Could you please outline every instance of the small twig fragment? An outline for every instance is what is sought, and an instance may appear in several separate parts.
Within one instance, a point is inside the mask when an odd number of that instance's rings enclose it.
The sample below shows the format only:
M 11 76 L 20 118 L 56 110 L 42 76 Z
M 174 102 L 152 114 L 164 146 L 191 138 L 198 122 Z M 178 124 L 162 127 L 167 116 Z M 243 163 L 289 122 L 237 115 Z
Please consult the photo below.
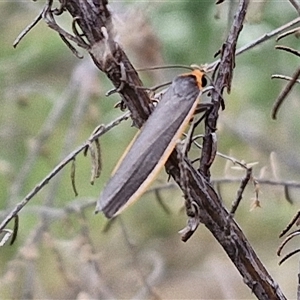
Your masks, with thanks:
M 18 215 L 15 215 L 14 218 L 14 227 L 11 231 L 11 229 L 5 229 L 1 230 L 1 233 L 5 233 L 3 237 L 0 241 L 0 247 L 4 246 L 8 241 L 11 238 L 10 246 L 11 245 L 15 242 L 17 236 L 19 225 L 19 219 Z
M 293 201 L 291 197 L 290 198 L 289 187 L 286 185 L 284 185 L 284 191 L 285 199 L 291 204 L 293 204 Z
M 84 56 L 80 54 L 75 47 L 73 47 L 71 43 L 66 39 L 64 35 L 59 33 L 59 35 L 62 40 L 67 46 L 71 51 L 77 58 L 82 59 L 83 57 Z
M 98 179 L 101 173 L 102 166 L 101 157 L 101 151 L 99 139 L 95 139 L 94 144 L 90 144 L 88 148 L 90 150 L 92 166 L 90 183 L 93 185 L 97 177 Z
M 98 133 L 105 128 L 104 127 L 103 125 L 100 125 L 96 127 L 91 136 L 91 140 L 84 152 L 85 157 L 86 155 L 88 150 L 90 150 L 92 165 L 92 172 L 90 182 L 93 185 L 96 178 L 99 178 L 101 173 L 102 167 L 101 152 L 101 148 L 100 143 L 98 138 L 94 139 L 93 136 Z
M 278 249 L 277 251 L 277 255 L 280 256 L 281 254 L 281 252 L 285 245 L 294 237 L 300 235 L 300 230 L 297 230 L 289 234 L 281 244 Z
M 230 214 L 233 216 L 235 213 L 242 199 L 243 193 L 248 183 L 252 176 L 252 168 L 248 168 L 246 174 L 246 176 L 242 179 L 240 187 L 238 191 L 237 192 L 237 196 L 233 203 L 232 202 L 232 207 L 230 211 Z
M 5 233 L 3 237 L 0 242 L 0 247 L 4 246 L 12 235 L 13 233 L 14 232 L 10 229 L 4 229 L 3 228 L 2 233 Z
M 14 225 L 13 232 L 10 244 L 11 246 L 14 243 L 17 237 L 19 225 L 19 217 L 20 216 L 16 215 L 14 217 Z
M 284 262 L 289 258 L 299 252 L 300 252 L 300 249 L 297 249 L 293 251 L 288 254 L 279 261 L 279 265 L 280 265 Z
M 99 139 L 95 139 L 95 143 L 97 156 L 97 165 L 96 174 L 96 178 L 99 178 L 101 173 L 102 167 L 101 149 L 101 148 L 100 144 Z
M 275 119 L 276 119 L 278 111 L 283 102 L 292 89 L 292 88 L 297 81 L 300 75 L 300 66 L 293 75 L 292 78 L 292 79 L 286 86 L 282 92 L 280 94 L 275 102 L 273 106 L 272 113 L 272 118 Z
M 281 79 L 285 80 L 290 81 L 293 79 L 292 77 L 278 74 L 275 74 L 270 77 L 273 79 Z M 298 83 L 300 83 L 300 80 L 298 79 L 295 81 Z
M 287 36 L 292 34 L 296 34 L 299 33 L 300 29 L 300 27 L 296 27 L 298 28 L 294 28 L 283 33 L 279 35 L 276 39 L 276 41 L 278 41 Z
M 16 48 L 20 42 L 29 32 L 42 18 L 42 17 L 44 10 L 42 10 L 30 24 L 21 32 L 15 40 L 13 44 L 13 47 Z
M 293 54 L 299 57 L 300 57 L 300 52 L 293 48 L 288 47 L 286 46 L 278 45 L 274 47 L 276 48 L 274 49 L 282 50 Z
M 75 177 L 76 166 L 76 162 L 75 157 L 72 161 L 71 166 L 71 180 L 72 186 L 75 196 L 78 196 L 78 193 L 76 188 Z
M 181 236 L 181 240 L 184 242 L 187 242 L 194 233 L 198 227 L 200 223 L 200 217 L 199 207 L 196 202 L 192 202 L 191 205 L 191 206 L 194 212 L 192 217 L 191 213 L 190 215 L 187 222 L 187 226 L 178 232 Z
M 280 238 L 288 232 L 295 223 L 297 223 L 297 222 L 299 219 L 300 215 L 300 211 L 299 210 L 296 214 L 288 224 L 285 229 L 281 232 L 279 236 Z

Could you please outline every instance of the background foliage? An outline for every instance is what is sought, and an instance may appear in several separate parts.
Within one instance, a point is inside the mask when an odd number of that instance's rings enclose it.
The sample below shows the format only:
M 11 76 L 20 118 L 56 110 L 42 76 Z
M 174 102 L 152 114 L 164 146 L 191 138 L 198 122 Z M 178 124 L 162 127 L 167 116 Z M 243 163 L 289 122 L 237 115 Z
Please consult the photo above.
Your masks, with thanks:
M 187 244 L 182 243 L 177 232 L 184 227 L 186 218 L 182 208 L 182 195 L 176 188 L 165 190 L 161 195 L 172 214 L 166 214 L 150 192 L 145 194 L 139 202 L 125 211 L 120 222 L 116 221 L 107 232 L 102 232 L 107 222 L 102 215 L 93 215 L 94 205 L 81 212 L 70 213 L 64 208 L 74 207 L 75 203 L 86 203 L 98 197 L 115 164 L 136 131 L 129 120 L 101 138 L 103 168 L 101 176 L 93 186 L 89 184 L 90 172 L 90 160 L 81 156 L 77 158 L 76 181 L 79 196 L 75 199 L 70 180 L 70 167 L 65 169 L 55 182 L 48 185 L 20 214 L 20 231 L 15 245 L 3 247 L 0 252 L 1 294 L 8 298 L 95 298 L 99 293 L 106 298 L 113 295 L 117 298 L 144 297 L 148 293 L 165 299 L 172 298 L 253 298 L 232 265 L 205 228 L 200 228 Z M 41 21 L 14 50 L 12 46 L 15 38 L 34 19 L 43 5 L 43 1 L 0 2 L 0 99 L 1 103 L 0 118 L 0 192 L 1 217 L 20 200 L 67 154 L 86 140 L 97 125 L 109 122 L 121 114 L 114 106 L 119 99 L 117 95 L 106 98 L 104 93 L 111 88 L 110 83 L 92 65 L 86 52 L 83 60 L 77 60 L 56 35 Z M 219 151 L 247 163 L 258 162 L 254 169 L 255 178 L 300 181 L 299 175 L 300 161 L 298 153 L 300 124 L 298 118 L 299 103 L 296 88 L 283 106 L 276 121 L 271 119 L 271 111 L 274 101 L 285 83 L 271 78 L 274 73 L 291 75 L 297 65 L 297 57 L 274 49 L 276 41 L 271 39 L 237 58 L 232 91 L 226 98 L 226 110 L 222 113 L 217 133 Z M 218 7 L 211 1 L 192 1 L 140 1 L 110 2 L 115 15 L 120 40 L 129 56 L 138 67 L 166 64 L 200 64 L 212 62 L 227 33 L 227 19 L 230 15 L 227 2 Z M 270 186 L 261 184 L 260 207 L 251 210 L 254 194 L 253 187 L 249 186 L 237 213 L 236 218 L 267 268 L 289 298 L 295 297 L 298 269 L 294 258 L 279 267 L 276 251 L 280 242 L 278 236 L 297 209 L 299 190 L 290 190 L 293 207 L 285 199 L 282 186 Z M 298 15 L 288 1 L 253 2 L 238 46 L 244 45 L 286 23 Z M 42 141 L 38 154 L 22 184 L 17 184 L 19 175 L 28 161 L 48 116 L 59 111 L 57 106 L 64 103 L 61 117 L 50 123 L 49 137 Z M 212 175 L 213 179 L 241 179 L 244 175 L 244 171 L 231 169 L 233 165 L 222 158 L 217 158 Z M 146 85 L 151 86 L 173 78 L 179 72 L 172 69 L 141 73 Z M 228 208 L 234 199 L 239 182 L 220 184 L 219 189 Z M 41 221 L 46 219 L 50 226 L 46 234 L 39 236 L 36 231 Z M 298 41 L 296 36 L 290 36 L 283 43 L 297 49 Z M 165 183 L 167 178 L 163 171 L 154 185 Z M 70 20 L 63 16 L 60 24 L 69 29 Z M 148 278 L 150 288 L 140 279 Z M 157 272 L 150 278 L 153 270 Z

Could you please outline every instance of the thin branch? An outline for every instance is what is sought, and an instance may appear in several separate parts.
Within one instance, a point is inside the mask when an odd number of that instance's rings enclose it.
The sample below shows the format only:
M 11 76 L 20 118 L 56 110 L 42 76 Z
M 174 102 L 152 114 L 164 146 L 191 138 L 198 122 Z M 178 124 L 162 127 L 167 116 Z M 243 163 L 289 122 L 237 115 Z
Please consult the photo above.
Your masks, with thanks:
M 279 95 L 274 104 L 272 110 L 272 118 L 275 119 L 276 119 L 278 111 L 283 102 L 286 98 L 292 89 L 300 75 L 300 67 L 298 67 L 298 68 L 295 72 L 292 77 L 292 79 L 286 86 Z
M 285 24 L 270 32 L 265 34 L 253 41 L 243 46 L 236 50 L 236 56 L 237 56 L 253 48 L 270 39 L 279 34 L 296 25 L 300 23 L 300 17 L 298 17 L 293 20 Z M 213 70 L 219 64 L 221 60 L 219 59 L 214 62 L 210 63 L 207 67 L 208 70 Z
M 270 32 L 263 35 L 257 39 L 244 46 L 240 47 L 236 52 L 236 55 L 239 55 L 251 49 L 281 33 L 294 26 L 300 23 L 300 17 L 298 17 L 293 20 L 285 24 Z
M 52 208 L 45 206 L 30 206 L 26 211 L 36 215 L 43 214 L 47 214 L 48 219 L 53 219 L 57 220 L 65 218 L 69 213 L 79 213 L 84 210 L 88 209 L 96 205 L 96 199 L 92 198 L 85 198 L 80 197 L 70 202 L 63 208 Z M 259 179 L 259 185 L 281 186 L 286 187 L 291 187 L 295 188 L 300 189 L 300 182 L 288 181 L 281 181 L 273 180 Z M 145 194 L 155 193 L 155 196 L 158 192 L 160 195 L 162 191 L 170 189 L 174 189 L 178 187 L 174 182 L 169 182 L 165 184 L 160 184 L 146 190 Z M 239 183 L 241 182 L 240 178 L 215 178 L 217 179 L 212 179 L 211 184 L 220 186 L 222 184 Z M 281 238 L 298 220 L 297 214 L 284 231 L 280 235 Z M 169 209 L 166 207 L 162 208 L 166 213 L 170 213 Z M 155 199 L 157 200 L 163 202 L 163 199 Z M 219 190 L 218 193 L 220 195 L 222 194 Z M 164 207 L 166 205 L 163 203 Z M 300 211 L 298 213 L 300 216 Z
M 259 178 L 259 183 L 261 184 L 273 186 L 286 186 L 291 188 L 295 188 L 299 189 L 300 187 L 300 182 L 294 181 L 275 180 L 267 179 L 262 179 L 264 178 L 260 179 Z M 240 179 L 238 178 L 216 178 L 212 180 L 212 183 L 218 183 L 222 184 L 229 183 L 235 183 L 240 181 Z
M 289 234 L 281 244 L 277 252 L 277 255 L 280 256 L 281 254 L 281 252 L 285 245 L 294 237 L 300 235 L 300 230 L 297 230 Z
M 94 0 L 86 2 L 87 1 L 66 1 L 65 6 L 66 10 L 72 15 L 82 32 L 81 38 L 84 36 L 89 46 L 88 50 L 96 66 L 107 75 L 114 85 L 117 92 L 122 96 L 122 105 L 119 107 L 127 107 L 131 112 L 131 117 L 134 121 L 134 125 L 140 128 L 147 119 L 153 109 L 151 101 L 148 94 L 145 90 L 139 88 L 143 85 L 137 73 L 123 50 L 115 40 L 115 36 L 112 23 L 111 14 L 107 7 L 107 1 Z M 48 24 L 51 28 L 64 35 L 63 30 L 57 27 L 55 20 L 51 20 Z M 65 39 L 69 39 L 69 35 L 65 35 Z
M 72 186 L 75 196 L 78 196 L 78 192 L 76 186 L 75 178 L 76 174 L 76 161 L 77 160 L 73 159 L 71 165 L 71 170 L 70 174 L 71 178 L 71 182 Z
M 16 39 L 13 44 L 13 46 L 15 49 L 20 42 L 31 30 L 42 18 L 42 17 L 44 10 L 42 10 L 30 24 L 22 31 Z
M 183 184 L 181 170 L 179 163 L 177 150 L 173 151 L 166 165 L 167 170 L 184 191 L 187 190 L 195 208 L 194 215 L 189 215 L 189 221 L 202 221 L 222 246 L 241 274 L 245 282 L 259 299 L 286 299 L 277 284 L 268 273 L 262 264 L 241 230 L 234 220 L 229 218 L 229 214 L 223 205 L 222 201 L 210 184 L 210 167 L 213 161 L 212 156 L 214 152 L 214 140 L 213 135 L 217 127 L 218 114 L 222 103 L 221 95 L 225 87 L 230 93 L 232 75 L 235 64 L 236 45 L 239 34 L 242 28 L 248 4 L 246 0 L 240 0 L 238 8 L 228 37 L 222 48 L 220 63 L 216 79 L 216 91 L 212 91 L 213 109 L 207 118 L 200 168 L 200 172 L 194 169 L 188 159 L 184 158 L 184 171 L 186 178 Z M 111 24 L 111 15 L 107 8 L 107 0 L 94 0 L 86 1 L 70 0 L 65 2 L 65 7 L 72 17 L 77 18 L 77 23 L 90 46 L 88 50 L 98 68 L 105 72 L 121 95 L 124 102 L 130 111 L 135 125 L 139 128 L 146 121 L 152 109 L 150 100 L 146 92 L 135 87 L 143 86 L 124 52 L 115 41 Z M 39 189 L 45 184 L 67 163 L 78 154 L 73 152 L 66 158 L 67 162 L 63 161 L 46 179 L 35 188 Z M 63 31 L 50 25 L 55 25 L 55 20 L 50 19 L 49 26 L 54 29 L 68 40 L 75 41 Z M 78 151 L 80 152 L 87 147 L 87 143 Z M 8 221 L 4 221 L 1 225 L 5 227 Z M 48 5 L 51 6 L 52 2 L 48 0 Z M 30 196 L 34 195 L 34 189 Z M 26 197 L 24 201 L 29 201 Z
M 232 73 L 236 48 L 236 43 L 243 24 L 248 2 L 241 0 L 229 35 L 222 49 L 222 56 L 216 82 L 216 88 L 217 92 L 213 93 L 214 111 L 207 117 L 207 129 L 203 149 L 205 166 L 202 167 L 201 172 L 204 176 L 195 170 L 188 160 L 185 161 L 185 172 L 187 176 L 187 183 L 191 197 L 199 207 L 194 217 L 204 223 L 223 247 L 242 275 L 246 283 L 259 299 L 285 299 L 284 295 L 261 263 L 237 224 L 228 218 L 229 214 L 223 206 L 222 202 L 207 180 L 210 166 L 212 162 L 210 154 L 213 146 L 212 134 L 215 129 L 220 105 L 220 96 L 225 86 L 230 92 Z M 141 85 L 136 77 L 132 78 L 132 66 L 127 57 L 115 41 L 110 24 L 110 14 L 107 8 L 107 1 L 93 0 L 79 2 L 75 1 L 67 1 L 66 8 L 74 18 L 80 16 L 78 24 L 91 46 L 90 53 L 96 65 L 106 73 L 122 96 L 125 103 L 131 112 L 135 123 L 139 127 L 144 123 L 151 111 L 148 100 L 140 93 L 142 89 L 132 88 Z M 177 151 L 173 151 L 166 165 L 167 170 L 174 178 L 178 184 L 182 184 Z M 81 11 L 88 12 L 88 17 L 84 15 Z M 91 7 L 85 7 L 88 2 Z M 94 31 L 90 30 L 92 24 Z M 194 220 L 192 215 L 189 220 Z M 94 13 L 99 12 L 100 16 Z
M 300 57 L 300 52 L 292 48 L 286 46 L 278 45 L 274 47 L 276 48 L 274 49 L 283 50 L 290 53 L 295 55 L 299 57 Z
M 285 32 L 280 35 L 276 38 L 276 41 L 278 41 L 285 37 L 290 35 L 299 33 L 300 27 L 295 27 L 297 28 L 292 28 L 292 29 Z
M 93 135 L 83 144 L 73 151 L 58 164 L 49 174 L 30 191 L 22 201 L 18 203 L 15 207 L 6 217 L 0 224 L 0 231 L 4 229 L 7 225 L 23 208 L 42 188 L 48 184 L 53 177 L 54 177 L 67 165 L 80 153 L 83 152 L 88 145 L 113 128 L 118 125 L 123 121 L 128 119 L 130 117 L 130 113 L 128 112 L 118 118 L 107 125 L 102 127 L 100 131 Z
M 280 234 L 279 237 L 281 237 L 287 233 L 292 227 L 293 225 L 299 221 L 300 213 L 300 211 L 297 212 L 297 213 L 292 219 L 286 227 Z
M 279 265 L 280 265 L 284 262 L 289 258 L 294 255 L 300 252 L 300 249 L 297 249 L 289 253 L 279 261 Z
M 248 183 L 251 178 L 252 174 L 252 168 L 248 168 L 250 169 L 247 169 L 246 175 L 241 182 L 240 188 L 239 189 L 237 193 L 237 196 L 235 200 L 232 204 L 232 207 L 230 213 L 233 216 L 235 213 L 242 199 L 243 194 L 246 187 Z
M 278 74 L 275 74 L 270 77 L 273 79 L 281 79 L 289 81 L 293 80 L 293 79 L 292 77 Z M 295 81 L 300 84 L 300 80 L 298 79 Z

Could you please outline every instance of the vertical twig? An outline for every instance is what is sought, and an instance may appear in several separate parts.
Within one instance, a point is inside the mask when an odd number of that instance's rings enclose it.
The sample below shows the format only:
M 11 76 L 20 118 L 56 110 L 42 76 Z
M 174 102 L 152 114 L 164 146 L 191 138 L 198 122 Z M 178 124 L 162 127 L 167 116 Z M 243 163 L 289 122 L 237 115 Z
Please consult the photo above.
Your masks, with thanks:
M 292 79 L 281 92 L 273 106 L 272 113 L 272 118 L 275 119 L 276 119 L 277 115 L 277 113 L 284 100 L 290 92 L 297 81 L 300 75 L 300 67 L 298 67 L 298 68 L 294 73 L 292 77 Z

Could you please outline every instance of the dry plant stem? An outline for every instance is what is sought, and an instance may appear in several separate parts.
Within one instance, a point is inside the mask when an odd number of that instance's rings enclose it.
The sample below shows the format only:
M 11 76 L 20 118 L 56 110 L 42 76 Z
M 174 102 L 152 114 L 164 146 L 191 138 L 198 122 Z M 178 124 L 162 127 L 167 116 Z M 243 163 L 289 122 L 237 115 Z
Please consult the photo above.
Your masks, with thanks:
M 240 187 L 237 193 L 237 197 L 233 203 L 232 202 L 232 207 L 230 213 L 233 216 L 235 213 L 242 199 L 243 193 L 248 183 L 251 178 L 252 174 L 252 168 L 248 168 L 246 174 L 245 179 L 244 177 L 241 183 Z
M 291 80 L 282 91 L 276 100 L 273 106 L 272 113 L 272 118 L 275 119 L 276 119 L 277 115 L 277 113 L 284 100 L 285 100 L 287 96 L 290 92 L 292 88 L 297 81 L 300 75 L 300 66 L 293 75 Z
M 79 198 L 69 203 L 63 208 L 51 208 L 43 206 L 32 206 L 28 208 L 28 212 L 36 214 L 40 214 L 44 211 L 50 215 L 52 219 L 54 218 L 58 220 L 63 218 L 70 213 L 79 213 L 84 210 L 95 206 L 97 201 L 93 198 L 83 198 Z M 176 183 L 170 182 L 165 184 L 161 184 L 151 188 L 146 191 L 145 190 L 145 194 L 154 193 L 156 198 L 160 205 L 165 206 L 162 208 L 167 214 L 171 213 L 171 212 L 160 197 L 160 194 L 163 190 L 174 189 L 177 187 Z M 259 185 L 282 186 L 287 188 L 300 188 L 300 182 L 290 181 L 281 181 L 271 180 L 259 179 Z M 219 195 L 223 195 L 219 189 L 221 184 L 236 183 L 240 183 L 240 178 L 222 178 L 212 180 L 211 183 L 213 186 L 216 185 L 217 193 Z M 293 217 L 293 220 L 289 223 L 292 223 L 284 232 L 280 234 L 280 237 L 284 235 L 294 224 L 298 219 L 295 215 L 295 221 Z M 159 195 L 157 198 L 157 192 Z M 300 215 L 300 212 L 296 213 Z
M 215 130 L 220 106 L 219 97 L 225 86 L 229 92 L 231 83 L 237 39 L 242 26 L 248 3 L 241 0 L 235 18 L 233 25 L 226 42 L 223 47 L 219 70 L 216 80 L 216 86 L 217 92 L 212 92 L 214 107 L 212 113 L 208 116 L 200 169 L 201 173 L 195 170 L 189 161 L 185 159 L 184 166 L 186 177 L 184 184 L 181 188 L 189 190 L 189 196 L 199 208 L 194 216 L 188 217 L 199 219 L 212 233 L 224 249 L 242 276 L 245 282 L 258 299 L 285 299 L 280 289 L 267 272 L 241 230 L 224 207 L 221 200 L 207 180 L 210 176 L 209 169 L 212 162 L 211 155 L 213 144 L 212 135 Z M 124 102 L 131 112 L 135 125 L 139 127 L 144 123 L 151 111 L 150 101 L 144 89 L 137 89 L 136 86 L 141 86 L 141 82 L 124 52 L 114 40 L 110 19 L 110 14 L 106 7 L 107 1 L 94 0 L 88 1 L 73 0 L 65 1 L 60 1 L 76 21 L 83 34 L 80 38 L 67 34 L 57 26 L 51 12 L 52 1 L 48 1 L 48 8 L 43 16 L 49 26 L 63 36 L 65 41 L 69 39 L 88 50 L 97 66 L 107 74 L 121 95 Z M 79 153 L 84 150 L 90 141 L 89 141 L 69 155 L 26 197 L 0 225 L 0 229 L 5 227 L 12 217 L 52 178 Z M 174 150 L 166 165 L 167 170 L 180 186 L 182 181 L 177 154 Z
M 141 89 L 136 89 L 135 86 L 141 86 L 140 81 L 122 49 L 115 43 L 110 22 L 110 14 L 107 9 L 107 2 L 93 0 L 89 1 L 69 0 L 66 4 L 66 8 L 77 22 L 90 46 L 90 53 L 96 65 L 107 74 L 121 95 L 124 102 L 131 112 L 135 125 L 139 127 L 143 124 L 151 111 L 147 94 Z M 259 299 L 285 299 L 277 284 L 273 280 L 263 266 L 240 229 L 223 206 L 221 201 L 207 180 L 194 169 L 190 162 L 185 160 L 185 173 L 187 177 L 185 182 L 188 186 L 190 196 L 199 207 L 198 216 L 189 216 L 199 218 L 212 233 L 225 250 L 243 277 L 245 282 Z M 207 179 L 210 165 L 206 164 L 211 161 L 211 153 L 212 143 L 211 134 L 216 125 L 220 105 L 218 96 L 225 86 L 230 90 L 230 85 L 234 63 L 235 48 L 238 35 L 242 27 L 248 1 L 241 1 L 231 31 L 223 48 L 220 68 L 216 81 L 218 93 L 213 93 L 215 106 L 212 113 L 208 117 L 208 122 L 203 150 L 203 157 L 201 170 Z M 182 182 L 177 154 L 175 150 L 170 157 L 166 165 L 167 170 L 180 186 Z
M 76 179 L 76 161 L 77 160 L 73 159 L 71 165 L 71 175 L 70 173 L 71 179 L 72 188 L 73 190 L 76 198 L 78 196 L 78 192 L 76 186 L 75 177 Z
M 19 225 L 19 218 L 17 214 L 14 218 L 14 222 L 15 220 L 14 225 L 13 232 L 11 240 L 10 245 L 12 245 L 16 239 L 18 231 Z
M 213 147 L 212 135 L 217 123 L 219 106 L 219 93 L 223 91 L 224 87 L 230 90 L 231 81 L 234 64 L 234 56 L 237 39 L 242 26 L 247 7 L 248 1 L 241 1 L 238 10 L 235 16 L 234 24 L 227 40 L 223 47 L 222 56 L 215 84 L 218 93 L 212 93 L 214 106 L 212 113 L 208 116 L 201 160 L 200 173 L 193 168 L 189 161 L 185 160 L 185 170 L 190 196 L 196 202 L 199 207 L 199 216 L 190 215 L 190 219 L 199 218 L 212 233 L 224 249 L 241 274 L 245 282 L 251 289 L 258 299 L 286 299 L 276 282 L 272 278 L 262 264 L 241 230 L 224 207 L 221 200 L 207 180 L 210 177 L 209 170 L 211 162 L 211 151 Z M 172 175 L 176 182 L 180 185 L 182 181 L 176 153 L 173 152 L 166 166 L 168 172 Z
M 282 50 L 286 51 L 299 57 L 300 57 L 300 52 L 292 48 L 286 46 L 278 45 L 274 47 L 276 48 L 274 49 Z
M 107 1 L 91 0 L 93 1 L 84 1 L 72 0 L 65 3 L 66 10 L 76 19 L 84 37 L 89 45 L 89 52 L 96 66 L 105 73 L 112 82 L 121 96 L 124 103 L 131 112 L 131 116 L 136 127 L 141 127 L 151 113 L 151 102 L 146 91 L 138 88 L 143 85 L 137 73 L 128 59 L 121 47 L 115 42 L 111 19 L 111 15 L 107 7 Z M 65 2 L 60 0 L 61 3 Z
M 199 170 L 202 175 L 209 179 L 210 177 L 210 172 L 209 170 L 213 160 L 211 159 L 214 146 L 213 136 L 217 127 L 218 113 L 222 103 L 221 95 L 225 87 L 227 88 L 227 92 L 230 93 L 233 70 L 235 66 L 235 57 L 237 40 L 243 26 L 243 23 L 249 0 L 240 1 L 237 13 L 235 15 L 233 25 L 225 42 L 221 51 L 221 56 L 220 63 L 215 83 L 215 90 L 217 91 L 212 90 L 212 99 L 213 107 L 210 113 L 207 117 L 206 123 L 205 134 L 203 141 L 203 148 L 201 157 Z
M 275 74 L 270 78 L 275 79 L 273 78 L 286 80 L 288 81 L 291 81 L 293 78 L 292 77 L 278 74 Z M 299 79 L 295 81 L 298 83 L 300 83 L 300 80 Z
M 263 35 L 257 39 L 243 46 L 236 50 L 236 56 L 237 56 L 255 47 L 268 40 L 294 26 L 299 23 L 300 23 L 300 17 L 297 17 L 297 18 L 270 32 Z M 210 63 L 207 67 L 208 70 L 212 70 L 220 63 L 220 59 L 219 59 L 214 62 Z M 295 30 L 294 28 L 293 31 Z
M 294 217 L 292 219 L 284 230 L 280 233 L 279 237 L 281 237 L 287 233 L 291 228 L 294 224 L 298 222 L 300 215 L 300 211 L 298 211 Z
M 236 52 L 236 55 L 239 55 L 243 53 L 268 40 L 292 27 L 299 23 L 300 23 L 300 17 L 298 17 L 293 20 L 289 22 L 270 32 L 263 35 L 257 39 L 244 46 L 240 47 Z
M 227 21 L 226 28 L 226 33 L 223 34 L 229 35 L 227 34 L 229 33 L 231 26 L 232 22 L 236 8 L 237 4 L 237 1 L 235 1 L 229 0 L 228 3 Z
M 259 179 L 259 184 L 261 184 L 273 186 L 281 186 L 291 188 L 300 188 L 300 182 L 294 181 L 285 181 L 275 180 L 263 179 Z M 215 179 L 211 182 L 221 184 L 238 182 L 241 180 L 237 178 L 221 178 L 219 179 Z
M 300 66 L 293 75 L 289 82 L 280 94 L 276 100 L 273 106 L 272 113 L 272 118 L 276 120 L 278 110 L 296 83 L 300 83 L 298 79 L 300 75 Z M 297 56 L 300 56 L 300 52 L 292 48 L 278 45 L 278 46 L 274 47 L 277 49 L 286 51 L 293 54 Z M 277 41 L 278 40 L 290 34 L 293 34 L 294 32 L 299 30 L 299 28 L 296 28 L 285 33 L 278 37 Z M 272 76 L 272 78 L 280 78 L 277 76 Z M 286 77 L 283 79 L 287 79 Z
M 219 242 L 239 271 L 243 278 L 245 283 L 249 286 L 258 299 L 285 299 L 284 295 L 262 264 L 241 230 L 224 207 L 220 198 L 205 178 L 210 179 L 209 169 L 211 162 L 211 153 L 213 146 L 212 135 L 217 124 L 218 115 L 218 111 L 220 107 L 219 95 L 226 86 L 228 91 L 230 90 L 233 69 L 237 38 L 241 30 L 246 12 L 248 1 L 240 1 L 239 7 L 234 19 L 233 25 L 227 40 L 224 44 L 218 73 L 215 84 L 218 93 L 212 91 L 212 100 L 215 106 L 207 119 L 206 129 L 203 146 L 200 169 L 200 173 L 193 168 L 187 160 L 186 163 L 186 174 L 188 178 L 189 191 L 192 199 L 196 202 L 199 207 L 199 218 L 212 233 Z M 176 162 L 176 157 L 173 153 L 167 164 L 167 168 L 179 185 L 181 181 L 180 171 Z M 191 219 L 198 216 L 190 216 Z
M 289 253 L 279 261 L 279 265 L 280 265 L 288 259 L 294 255 L 300 252 L 300 249 L 297 249 Z
M 276 38 L 276 40 L 277 42 L 283 38 L 285 38 L 287 36 L 298 33 L 300 28 L 298 27 L 294 28 L 293 28 L 283 33 Z
M 276 282 L 272 278 L 262 264 L 241 230 L 224 207 L 219 197 L 210 184 L 192 167 L 188 161 L 186 161 L 186 173 L 188 177 L 188 182 L 190 189 L 190 195 L 198 205 L 200 214 L 199 217 L 202 223 L 208 228 L 224 249 L 242 276 L 245 282 L 258 299 L 286 299 Z M 178 168 L 175 170 L 173 166 L 173 173 L 176 171 L 175 181 L 180 183 L 180 173 Z M 171 159 L 174 158 L 172 154 Z
M 281 244 L 278 249 L 277 251 L 277 255 L 280 256 L 281 254 L 281 252 L 284 247 L 288 242 L 289 241 L 294 237 L 300 235 L 300 230 L 297 230 L 289 234 Z
M 0 231 L 4 229 L 14 216 L 18 214 L 21 209 L 37 194 L 44 186 L 48 184 L 51 179 L 53 178 L 65 167 L 80 153 L 84 151 L 89 144 L 111 129 L 119 124 L 123 121 L 128 119 L 131 113 L 126 113 L 110 123 L 106 126 L 103 126 L 102 130 L 100 130 L 95 134 L 90 137 L 86 142 L 73 151 L 60 162 L 44 179 L 33 188 L 21 202 L 19 202 L 0 224 Z
M 286 200 L 291 204 L 293 204 L 293 201 L 290 195 L 289 187 L 285 185 L 284 186 L 284 195 Z
M 19 35 L 14 42 L 13 45 L 14 48 L 17 47 L 17 46 L 23 38 L 42 18 L 43 13 L 43 9 L 39 14 L 34 20 L 34 21 L 25 28 Z

